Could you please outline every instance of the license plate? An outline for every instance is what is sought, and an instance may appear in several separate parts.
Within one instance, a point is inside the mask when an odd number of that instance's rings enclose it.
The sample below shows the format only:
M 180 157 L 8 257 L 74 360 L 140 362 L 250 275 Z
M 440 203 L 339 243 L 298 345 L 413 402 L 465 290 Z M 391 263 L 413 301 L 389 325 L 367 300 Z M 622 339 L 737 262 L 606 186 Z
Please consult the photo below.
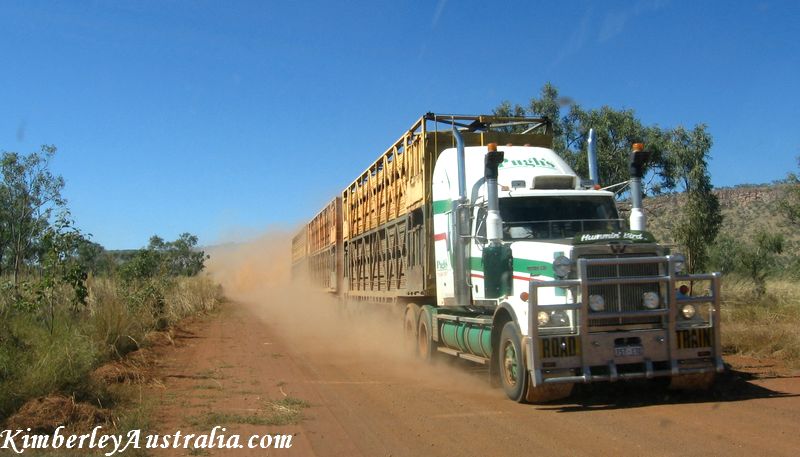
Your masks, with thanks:
M 621 347 L 615 347 L 614 349 L 616 357 L 623 357 L 640 356 L 643 354 L 643 350 L 642 346 L 623 346 Z

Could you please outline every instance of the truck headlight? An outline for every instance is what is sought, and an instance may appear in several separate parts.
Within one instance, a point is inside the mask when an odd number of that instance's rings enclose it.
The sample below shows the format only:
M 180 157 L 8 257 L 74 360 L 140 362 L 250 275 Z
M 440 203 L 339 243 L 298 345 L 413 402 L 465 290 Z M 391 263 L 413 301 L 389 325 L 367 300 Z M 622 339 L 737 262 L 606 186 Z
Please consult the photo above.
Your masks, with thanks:
M 561 327 L 565 326 L 569 326 L 569 318 L 566 312 L 561 310 L 553 311 L 550 316 L 551 326 L 557 326 Z
M 659 304 L 659 295 L 655 292 L 645 292 L 643 295 L 642 302 L 643 306 L 648 309 L 654 309 L 658 308 Z
M 560 310 L 554 311 L 539 311 L 537 317 L 539 327 L 562 327 L 570 325 L 570 316 L 566 311 Z
M 571 267 L 572 261 L 567 257 L 562 255 L 555 258 L 552 265 L 554 273 L 557 277 L 562 278 L 562 279 L 567 277 L 571 271 Z
M 592 311 L 599 312 L 603 311 L 605 306 L 604 297 L 600 295 L 589 295 L 589 306 Z
M 674 263 L 674 268 L 676 273 L 680 274 L 683 273 L 686 267 L 685 261 L 685 257 L 683 254 L 677 253 L 673 255 L 672 255 Z
M 544 326 L 548 324 L 550 320 L 550 315 L 549 313 L 544 311 L 539 311 L 537 317 L 539 326 Z
M 686 304 L 681 308 L 681 312 L 684 318 L 688 320 L 688 319 L 692 319 L 696 314 L 696 309 L 694 305 L 690 304 Z

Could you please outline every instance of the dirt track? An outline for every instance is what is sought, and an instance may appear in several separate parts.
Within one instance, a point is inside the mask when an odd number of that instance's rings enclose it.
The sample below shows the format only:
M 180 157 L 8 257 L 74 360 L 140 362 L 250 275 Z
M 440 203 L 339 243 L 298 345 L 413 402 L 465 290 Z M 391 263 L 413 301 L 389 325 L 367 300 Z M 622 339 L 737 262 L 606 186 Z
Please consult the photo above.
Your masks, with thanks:
M 309 402 L 298 424 L 277 427 L 220 422 L 229 432 L 242 434 L 295 433 L 292 449 L 261 451 L 209 451 L 195 455 L 409 456 L 624 455 L 796 455 L 800 449 L 800 376 L 750 380 L 738 371 L 721 378 L 713 392 L 701 395 L 678 394 L 654 384 L 626 384 L 582 386 L 566 401 L 546 406 L 520 405 L 507 400 L 499 389 L 490 389 L 482 371 L 463 364 L 443 363 L 430 367 L 395 353 L 376 350 L 370 340 L 383 347 L 394 338 L 389 325 L 376 334 L 354 335 L 343 328 L 361 319 L 345 316 L 340 320 L 297 310 L 299 321 L 289 322 L 259 304 L 229 304 L 221 313 L 187 325 L 176 334 L 177 347 L 162 349 L 159 373 L 165 377 L 164 387 L 151 389 L 155 401 L 154 418 L 159 431 L 167 434 L 179 430 L 207 430 L 196 419 L 210 412 L 247 415 L 262 411 L 266 400 L 293 397 Z M 298 322 L 318 322 L 309 332 L 301 332 Z M 172 455 L 189 455 L 189 451 L 177 450 Z M 313 329 L 335 327 L 330 333 Z

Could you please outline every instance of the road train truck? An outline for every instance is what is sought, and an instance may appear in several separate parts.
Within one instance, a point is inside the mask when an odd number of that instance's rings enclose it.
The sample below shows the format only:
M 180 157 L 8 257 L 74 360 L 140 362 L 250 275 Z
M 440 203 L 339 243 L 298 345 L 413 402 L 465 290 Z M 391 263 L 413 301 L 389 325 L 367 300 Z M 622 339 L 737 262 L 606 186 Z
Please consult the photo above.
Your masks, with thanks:
M 546 118 L 479 116 L 425 114 L 292 238 L 292 272 L 348 303 L 392 307 L 402 316 L 402 343 L 423 359 L 447 355 L 486 365 L 493 384 L 502 386 L 508 397 L 519 402 L 547 402 L 568 396 L 575 383 L 667 377 L 674 388 L 706 389 L 723 369 L 720 338 L 720 274 L 687 274 L 684 256 L 658 243 L 645 229 L 641 185 L 642 172 L 648 154 L 641 144 L 632 145 L 628 188 L 631 201 L 630 222 L 620 218 L 614 193 L 599 187 L 592 136 L 588 146 L 590 179 L 581 179 L 553 149 L 552 126 Z

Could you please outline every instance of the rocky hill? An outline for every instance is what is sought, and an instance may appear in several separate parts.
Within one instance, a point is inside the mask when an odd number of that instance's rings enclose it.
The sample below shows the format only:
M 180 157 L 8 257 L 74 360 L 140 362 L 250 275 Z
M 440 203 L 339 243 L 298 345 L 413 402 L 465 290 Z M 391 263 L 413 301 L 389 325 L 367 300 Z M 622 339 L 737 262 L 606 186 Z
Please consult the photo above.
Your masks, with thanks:
M 779 203 L 786 193 L 787 185 L 781 184 L 741 186 L 729 188 L 721 188 L 714 191 L 720 202 L 724 218 L 721 234 L 748 241 L 759 230 L 781 233 L 786 241 L 787 250 L 794 253 L 800 253 L 800 231 L 789 223 L 779 210 Z M 644 199 L 644 206 L 648 219 L 648 229 L 653 232 L 660 241 L 667 243 L 675 242 L 672 232 L 677 221 L 681 206 L 685 203 L 686 198 L 684 194 L 672 194 Z

